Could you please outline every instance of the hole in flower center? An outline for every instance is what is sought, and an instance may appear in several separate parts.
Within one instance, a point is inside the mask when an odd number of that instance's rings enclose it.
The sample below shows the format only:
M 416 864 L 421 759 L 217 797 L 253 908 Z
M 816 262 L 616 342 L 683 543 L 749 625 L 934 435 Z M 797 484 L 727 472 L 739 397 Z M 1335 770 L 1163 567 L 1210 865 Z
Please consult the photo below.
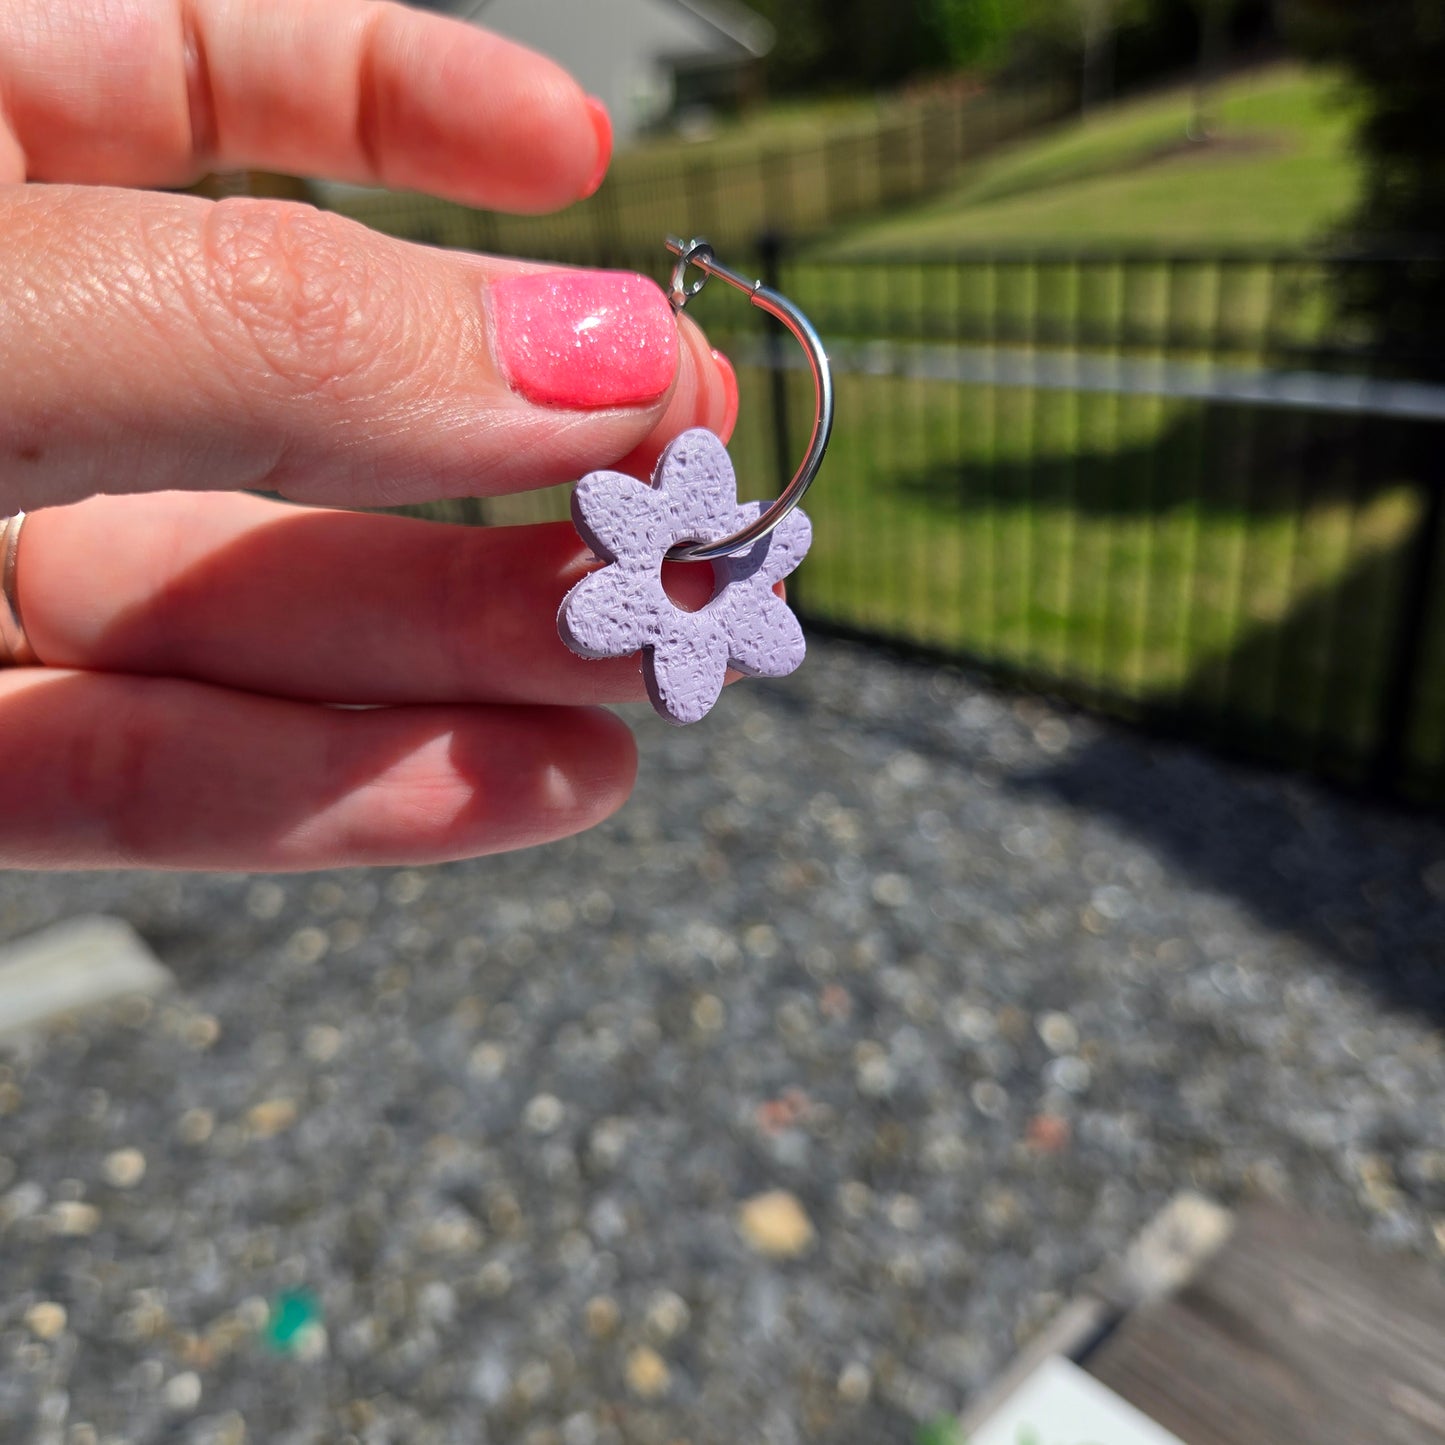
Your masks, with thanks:
M 713 561 L 664 561 L 661 568 L 661 579 L 664 590 L 669 599 L 680 610 L 691 613 L 701 611 L 717 596 L 722 586 L 722 578 L 719 569 Z

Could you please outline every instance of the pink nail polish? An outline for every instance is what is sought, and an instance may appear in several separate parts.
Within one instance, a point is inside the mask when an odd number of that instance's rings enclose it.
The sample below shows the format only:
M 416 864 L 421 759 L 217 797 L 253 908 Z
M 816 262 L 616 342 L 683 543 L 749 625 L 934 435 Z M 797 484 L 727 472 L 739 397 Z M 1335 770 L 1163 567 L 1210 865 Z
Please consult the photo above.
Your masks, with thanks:
M 609 115 L 603 103 L 594 97 L 588 96 L 586 103 L 593 126 L 597 145 L 597 157 L 593 171 L 582 193 L 583 199 L 594 194 L 600 186 L 607 172 L 613 149 L 613 130 Z
M 711 353 L 724 388 L 725 402 L 724 414 L 716 434 L 725 442 L 730 438 L 737 420 L 739 409 L 739 389 L 735 371 L 730 361 L 723 352 L 715 349 Z
M 661 397 L 672 383 L 677 367 L 678 329 L 662 289 L 647 278 L 627 272 L 548 271 L 501 280 L 490 287 L 491 325 L 496 358 L 510 387 L 535 404 L 569 408 L 599 408 L 645 404 Z

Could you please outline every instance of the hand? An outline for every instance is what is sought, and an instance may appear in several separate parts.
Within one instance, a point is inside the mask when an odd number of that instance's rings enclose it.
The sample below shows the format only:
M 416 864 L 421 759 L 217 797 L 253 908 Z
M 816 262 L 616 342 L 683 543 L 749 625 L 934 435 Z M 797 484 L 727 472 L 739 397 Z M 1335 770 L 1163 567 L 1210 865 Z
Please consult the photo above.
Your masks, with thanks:
M 301 205 L 113 190 L 113 186 L 176 185 L 208 169 L 267 168 L 424 190 L 471 204 L 536 212 L 564 205 L 596 186 L 611 143 L 598 107 L 553 63 L 459 21 L 351 0 L 0 0 L 0 515 L 27 508 L 18 589 L 27 632 L 44 666 L 0 670 L 0 866 L 159 866 L 276 869 L 447 859 L 548 840 L 598 822 L 626 798 L 636 761 L 628 729 L 592 704 L 642 697 L 636 663 L 581 661 L 556 638 L 556 606 L 588 559 L 570 526 L 477 530 L 202 493 L 269 489 L 306 503 L 369 506 L 539 487 L 611 465 L 643 476 L 666 441 L 693 424 L 727 435 L 737 406 L 731 370 L 649 282 L 409 246 Z M 593 347 L 571 366 L 577 324 Z

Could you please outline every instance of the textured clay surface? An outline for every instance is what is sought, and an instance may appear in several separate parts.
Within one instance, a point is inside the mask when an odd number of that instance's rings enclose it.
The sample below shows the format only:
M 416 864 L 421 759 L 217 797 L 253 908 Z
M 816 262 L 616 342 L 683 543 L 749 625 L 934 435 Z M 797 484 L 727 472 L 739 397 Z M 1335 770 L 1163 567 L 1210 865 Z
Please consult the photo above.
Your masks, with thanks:
M 717 701 L 729 665 L 748 675 L 778 677 L 793 672 L 803 660 L 806 646 L 797 619 L 772 589 L 801 563 L 811 541 L 811 525 L 796 509 L 771 534 L 744 551 L 715 560 L 716 588 L 712 601 L 696 612 L 684 611 L 665 594 L 660 567 L 669 548 L 680 542 L 718 540 L 757 518 L 763 503 L 738 504 L 732 463 L 720 439 L 703 428 L 682 433 L 660 456 L 651 485 L 620 473 L 597 472 L 581 479 L 573 494 L 573 518 L 583 538 L 608 564 L 573 586 L 562 603 L 557 624 L 564 641 L 582 657 L 622 657 L 641 649 L 648 692 L 659 714 L 680 725 L 699 720 Z

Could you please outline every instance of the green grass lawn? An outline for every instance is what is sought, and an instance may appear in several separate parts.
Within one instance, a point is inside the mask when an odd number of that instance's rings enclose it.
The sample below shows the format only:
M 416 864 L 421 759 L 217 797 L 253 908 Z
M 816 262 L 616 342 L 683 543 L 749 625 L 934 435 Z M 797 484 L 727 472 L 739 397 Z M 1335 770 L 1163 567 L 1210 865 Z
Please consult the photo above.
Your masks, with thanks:
M 829 256 L 858 256 L 976 246 L 1007 247 L 1296 245 L 1319 237 L 1349 210 L 1358 186 L 1359 168 L 1350 148 L 1351 117 L 1338 82 L 1326 75 L 1282 64 L 1236 77 L 1221 87 L 1213 113 L 1218 123 L 1215 138 L 1200 145 L 1186 139 L 1192 93 L 1186 88 L 1128 101 L 999 151 L 974 166 L 947 195 L 853 229 L 824 247 Z

